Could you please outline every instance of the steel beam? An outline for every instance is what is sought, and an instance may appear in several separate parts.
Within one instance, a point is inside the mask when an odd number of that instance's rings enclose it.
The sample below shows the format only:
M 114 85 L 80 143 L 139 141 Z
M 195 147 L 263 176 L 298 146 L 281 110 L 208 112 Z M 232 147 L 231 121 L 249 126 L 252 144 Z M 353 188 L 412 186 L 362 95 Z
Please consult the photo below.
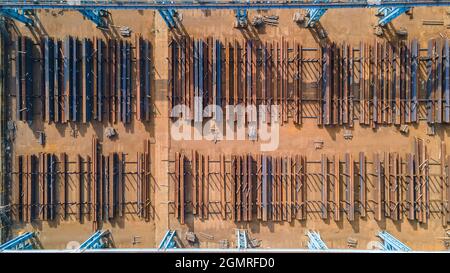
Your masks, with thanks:
M 22 11 L 22 13 L 19 13 L 18 9 L 9 9 L 1 8 L 0 11 L 0 15 L 4 16 L 9 18 L 20 22 L 28 26 L 32 26 L 34 25 L 34 21 L 30 18 L 24 15 Z
M 106 28 L 108 25 L 104 18 L 102 17 L 103 15 L 106 11 L 102 9 L 90 9 L 92 10 L 87 9 L 79 10 L 79 12 L 85 17 L 96 24 L 98 28 Z
M 246 249 L 250 248 L 250 245 L 247 233 L 247 231 L 237 229 L 236 232 L 236 244 L 238 249 Z
M 391 8 L 382 8 L 378 9 L 378 14 L 382 15 L 382 16 L 379 20 L 378 25 L 383 27 L 385 26 L 401 15 L 409 10 L 411 8 L 408 6 L 404 7 L 400 6 L 401 7 Z

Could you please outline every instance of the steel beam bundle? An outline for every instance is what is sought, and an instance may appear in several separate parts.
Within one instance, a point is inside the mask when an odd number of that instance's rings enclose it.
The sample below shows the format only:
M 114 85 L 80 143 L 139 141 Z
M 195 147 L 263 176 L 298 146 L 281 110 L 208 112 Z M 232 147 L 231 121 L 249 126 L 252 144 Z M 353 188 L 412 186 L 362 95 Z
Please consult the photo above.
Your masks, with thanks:
M 29 17 L 24 15 L 24 13 L 23 9 L 21 14 L 18 9 L 6 9 L 0 8 L 0 15 L 4 16 L 9 18 L 20 22 L 28 26 L 32 26 L 34 25 L 34 21 L 30 18 Z
M 236 245 L 238 249 L 246 249 L 250 248 L 250 243 L 247 232 L 248 231 L 244 230 L 237 229 L 236 232 Z
M 173 9 L 158 9 L 158 11 L 160 15 L 166 24 L 169 29 L 175 28 L 177 25 L 174 15 L 175 15 L 175 10 Z
M 387 218 L 396 221 L 402 221 L 404 217 L 423 225 L 429 220 L 432 207 L 430 200 L 430 181 L 437 179 L 441 184 L 441 207 L 439 211 L 445 226 L 450 218 L 450 214 L 447 206 L 449 193 L 448 172 L 449 157 L 445 151 L 445 143 L 441 149 L 440 174 L 430 174 L 430 161 L 428 149 L 421 139 L 415 139 L 413 151 L 402 156 L 398 153 L 375 153 L 370 162 L 363 151 L 354 157 L 351 153 L 328 155 L 322 154 L 319 160 L 308 159 L 300 155 L 238 154 L 225 155 L 221 153 L 216 159 L 195 151 L 175 153 L 175 159 L 171 160 L 172 165 L 170 175 L 172 183 L 170 189 L 174 197 L 172 201 L 175 216 L 181 222 L 190 214 L 201 220 L 208 220 L 213 213 L 224 220 L 232 220 L 236 222 L 269 221 L 279 221 L 292 222 L 296 219 L 301 221 L 307 219 L 307 215 L 312 213 L 326 221 L 332 219 L 337 222 L 343 221 L 343 214 L 348 222 L 354 222 L 373 213 L 375 221 L 382 221 Z M 368 172 L 368 165 L 372 165 L 373 171 Z M 307 187 L 308 183 L 313 183 L 313 187 Z
M 177 237 L 176 231 L 174 230 L 168 230 L 165 234 L 159 245 L 158 249 L 161 250 L 171 249 L 176 248 L 180 248 L 180 245 L 176 239 Z
M 149 41 L 144 40 L 141 36 L 137 36 L 136 41 L 136 60 L 137 64 L 136 67 L 137 71 L 136 84 L 136 116 L 137 120 L 141 120 L 150 121 L 151 116 L 152 112 L 151 103 L 151 80 L 152 76 L 151 71 L 151 46 Z
M 105 10 L 97 9 L 93 9 L 91 10 L 80 10 L 80 12 L 82 15 L 96 24 L 98 28 L 107 28 L 108 25 L 104 18 L 102 17 L 106 12 Z
M 401 15 L 409 10 L 411 8 L 406 6 L 407 7 L 387 8 L 382 8 L 378 9 L 378 15 L 379 13 L 382 17 L 379 19 L 378 24 L 378 25 L 383 27 L 385 26 Z
M 291 222 L 295 219 L 302 220 L 306 219 L 306 160 L 303 156 L 281 157 L 242 155 L 244 156 L 231 156 L 229 160 L 223 155 L 218 161 L 212 161 L 206 156 L 193 151 L 189 157 L 180 153 L 175 154 L 173 178 L 174 184 L 173 190 L 175 199 L 174 200 L 175 216 L 181 223 L 187 212 L 191 212 L 200 219 L 208 219 L 212 205 L 209 199 L 211 195 L 209 184 L 219 182 L 220 198 L 218 202 L 222 219 L 231 219 L 237 222 L 249 222 L 255 219 L 263 221 L 286 221 Z M 192 211 L 188 205 L 192 203 Z
M 314 8 L 371 8 L 394 7 L 402 7 L 406 6 L 415 7 L 421 6 L 425 7 L 438 6 L 446 6 L 450 5 L 450 1 L 436 0 L 421 0 L 411 1 L 389 0 L 375 1 L 377 2 L 362 0 L 330 0 L 325 3 L 309 1 L 295 1 L 291 2 L 275 1 L 268 1 L 264 2 L 254 1 L 220 1 L 198 2 L 194 1 L 172 2 L 165 2 L 150 0 L 142 0 L 130 2 L 128 1 L 112 1 L 102 0 L 100 1 L 86 0 L 81 4 L 75 4 L 71 2 L 63 2 L 52 0 L 40 1 L 37 3 L 31 0 L 22 1 L 4 0 L 0 6 L 0 8 L 9 9 L 17 8 L 26 10 L 29 9 L 54 9 L 77 10 L 108 9 L 129 10 L 138 9 L 166 9 L 170 8 L 175 9 L 234 9 L 238 8 L 253 9 L 291 9 Z
M 42 119 L 48 123 L 58 123 L 79 122 L 86 123 L 94 121 L 115 123 L 119 121 L 128 124 L 133 117 L 133 100 L 136 100 L 136 119 L 145 122 L 150 121 L 152 116 L 151 90 L 152 82 L 151 47 L 150 42 L 138 35 L 135 48 L 130 42 L 114 39 L 104 40 L 97 38 L 92 40 L 85 38 L 80 40 L 74 37 L 68 36 L 61 40 L 45 36 L 41 39 L 39 48 L 41 63 L 39 74 L 42 80 L 38 97 L 41 101 Z M 16 50 L 15 66 L 16 72 L 16 111 L 17 119 L 30 122 L 34 119 L 33 114 L 33 108 L 35 104 L 33 90 L 33 80 L 38 72 L 33 72 L 33 42 L 28 37 L 18 36 L 15 44 Z
M 280 42 L 235 41 L 222 43 L 209 37 L 206 41 L 198 40 L 172 40 L 170 44 L 169 86 L 171 91 L 169 97 L 170 105 L 184 104 L 188 106 L 192 113 L 194 108 L 203 110 L 208 104 L 219 105 L 277 105 L 281 108 L 279 117 L 282 124 L 292 118 L 296 124 L 301 124 L 303 117 L 317 117 L 318 125 L 352 127 L 355 119 L 359 120 L 360 125 L 373 127 L 418 123 L 420 119 L 420 105 L 426 105 L 427 123 L 445 124 L 450 122 L 450 68 L 448 40 L 430 40 L 428 56 L 423 56 L 417 39 L 396 44 L 378 42 L 372 43 L 360 43 L 359 47 L 354 47 L 347 44 L 331 44 L 319 49 L 306 48 L 297 43 L 290 43 L 283 37 Z M 307 63 L 319 63 L 320 69 L 317 79 L 316 99 L 304 98 L 302 70 Z M 418 69 L 424 62 L 427 66 L 426 81 L 426 99 L 419 99 L 419 81 L 424 80 Z M 259 119 L 270 124 L 271 114 L 265 107 L 265 115 L 254 118 L 251 114 L 249 122 Z M 307 51 L 318 51 L 319 58 L 309 58 L 305 56 Z M 304 105 L 317 104 L 312 116 Z M 197 122 L 202 121 L 201 111 L 196 112 L 200 115 L 193 118 Z M 232 115 L 225 119 L 237 117 Z
M 292 52 L 288 42 L 284 40 L 280 43 L 262 43 L 255 41 L 245 41 L 223 42 L 210 38 L 204 40 L 190 40 L 186 38 L 177 40 L 171 39 L 169 46 L 169 94 L 170 112 L 172 107 L 179 104 L 188 106 L 192 113 L 196 108 L 201 116 L 195 116 L 193 121 L 198 122 L 202 121 L 202 109 L 208 105 L 217 105 L 223 107 L 227 105 L 237 106 L 239 104 L 246 106 L 256 106 L 274 104 L 281 106 L 280 117 L 285 124 L 290 116 L 294 117 L 296 124 L 302 123 L 302 57 L 302 47 L 295 43 L 296 49 Z M 265 109 L 265 122 L 269 123 L 271 118 L 270 107 Z M 251 111 L 249 122 L 257 122 L 257 111 Z M 226 117 L 226 119 L 236 119 L 236 115 Z M 290 92 L 290 86 L 294 86 L 294 92 Z M 215 114 L 210 117 L 218 118 Z
M 147 221 L 149 221 L 151 217 L 151 202 L 150 198 L 151 188 L 151 172 L 150 141 L 148 140 L 144 140 L 144 148 L 142 153 L 137 154 L 138 161 L 137 162 L 137 190 L 138 206 L 139 216 Z
M 150 221 L 152 217 L 151 190 L 150 140 L 144 141 L 143 152 L 137 154 L 137 160 L 132 163 L 126 162 L 124 153 L 110 153 L 104 156 L 101 152 L 101 146 L 96 138 L 92 139 L 92 154 L 84 157 L 77 155 L 75 160 L 71 161 L 65 152 L 58 155 L 44 153 L 28 155 L 17 155 L 14 166 L 14 175 L 12 183 L 12 217 L 14 222 L 31 222 L 35 220 L 53 221 L 60 217 L 65 220 L 69 220 L 73 216 L 77 221 L 82 222 L 86 219 L 93 221 L 95 226 L 100 222 L 119 218 L 125 215 L 127 202 L 125 196 L 127 175 L 136 175 L 137 179 L 132 181 L 137 181 L 136 201 L 128 202 L 137 204 L 135 213 L 144 220 Z M 127 171 L 126 164 L 136 164 L 136 172 Z

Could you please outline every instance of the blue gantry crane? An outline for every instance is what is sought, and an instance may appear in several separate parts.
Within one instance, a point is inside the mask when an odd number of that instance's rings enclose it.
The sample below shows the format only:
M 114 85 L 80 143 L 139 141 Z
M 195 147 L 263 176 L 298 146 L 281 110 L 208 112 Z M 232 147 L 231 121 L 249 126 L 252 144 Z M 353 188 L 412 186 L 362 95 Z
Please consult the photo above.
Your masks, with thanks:
M 314 231 L 308 231 L 306 234 L 309 239 L 308 245 L 308 249 L 313 250 L 327 250 L 328 248 L 324 242 L 321 238 L 319 233 Z
M 411 251 L 411 249 L 392 235 L 386 231 L 379 231 L 378 235 L 382 240 L 382 242 L 383 250 L 388 251 L 401 251 L 406 252 Z
M 102 9 L 94 9 L 90 10 L 80 10 L 79 12 L 88 19 L 95 23 L 99 28 L 106 28 L 108 25 L 104 17 L 107 13 L 107 11 Z
M 411 8 L 407 6 L 404 7 L 389 7 L 379 8 L 377 14 L 382 17 L 378 20 L 378 25 L 382 27 L 386 26 L 388 24 L 401 15 L 406 12 Z
M 160 15 L 163 19 L 169 29 L 175 28 L 176 26 L 176 22 L 175 17 L 176 11 L 173 9 L 159 9 L 158 11 Z
M 158 249 L 161 250 L 172 249 L 176 248 L 180 248 L 180 246 L 177 240 L 176 239 L 176 231 L 174 230 L 168 230 L 161 241 L 159 246 Z
M 325 8 L 313 8 L 307 10 L 307 16 L 306 16 L 308 19 L 306 23 L 306 27 L 314 27 L 316 24 L 325 13 L 328 10 Z M 329 0 L 315 0 L 312 2 L 317 3 L 326 3 L 331 1 Z
M 100 27 L 106 27 L 106 22 L 102 17 L 102 13 L 107 10 L 131 10 L 135 9 L 139 10 L 148 9 L 157 10 L 164 20 L 169 28 L 174 28 L 176 25 L 174 18 L 175 11 L 191 9 L 231 9 L 236 11 L 236 15 L 238 26 L 247 21 L 248 10 L 253 9 L 308 9 L 308 16 L 307 27 L 313 27 L 325 13 L 327 9 L 344 8 L 375 8 L 382 9 L 380 14 L 384 14 L 379 22 L 379 26 L 384 26 L 408 10 L 413 7 L 450 6 L 450 0 L 382 0 L 378 1 L 356 0 L 320 0 L 308 1 L 304 0 L 292 1 L 254 1 L 250 0 L 240 1 L 232 0 L 216 1 L 170 1 L 148 0 L 127 1 L 123 0 L 110 1 L 106 0 L 86 0 L 78 2 L 50 0 L 43 1 L 23 0 L 25 1 L 4 0 L 0 2 L 0 14 L 28 25 L 33 26 L 33 20 L 22 12 L 26 10 L 49 9 L 77 10 Z
M 246 249 L 251 248 L 251 246 L 249 240 L 248 235 L 246 230 L 237 229 L 236 232 L 236 244 L 238 249 Z
M 0 251 L 11 250 L 28 250 L 36 248 L 37 244 L 36 243 L 36 234 L 33 232 L 26 232 L 5 243 L 1 245 L 0 246 Z
M 92 235 L 75 250 L 75 252 L 82 252 L 86 250 L 93 249 L 99 249 L 108 248 L 111 246 L 109 237 L 111 233 L 107 230 L 104 231 L 97 231 Z

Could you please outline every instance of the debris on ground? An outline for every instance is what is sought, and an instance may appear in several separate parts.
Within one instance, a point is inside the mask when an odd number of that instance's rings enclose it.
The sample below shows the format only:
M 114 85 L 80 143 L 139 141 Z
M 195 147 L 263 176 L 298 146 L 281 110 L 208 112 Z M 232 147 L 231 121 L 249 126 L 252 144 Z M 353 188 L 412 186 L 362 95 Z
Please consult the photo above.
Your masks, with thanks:
M 257 27 L 261 27 L 264 25 L 278 26 L 279 20 L 279 16 L 275 15 L 257 15 L 255 16 L 254 16 L 251 22 L 252 26 Z
M 105 130 L 105 136 L 110 139 L 115 138 L 113 137 L 117 136 L 117 133 L 115 129 L 111 127 L 107 127 Z

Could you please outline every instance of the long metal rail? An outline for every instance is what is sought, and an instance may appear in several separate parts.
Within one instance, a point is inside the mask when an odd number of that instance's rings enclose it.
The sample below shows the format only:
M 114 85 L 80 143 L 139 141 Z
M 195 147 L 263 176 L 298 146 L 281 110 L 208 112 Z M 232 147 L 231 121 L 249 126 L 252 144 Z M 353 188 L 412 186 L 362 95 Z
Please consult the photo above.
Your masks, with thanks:
M 38 1 L 28 0 L 20 1 L 3 0 L 0 4 L 0 9 L 20 9 L 24 10 L 43 9 L 89 10 L 96 9 L 115 9 L 119 10 L 134 9 L 180 9 L 178 10 L 189 9 L 301 9 L 306 8 L 310 9 L 314 8 L 319 9 L 342 8 L 359 8 L 406 7 L 450 6 L 450 1 L 440 0 L 419 0 L 415 1 L 411 0 L 402 1 L 390 0 L 371 0 L 367 1 L 357 0 L 332 0 L 328 2 L 314 2 L 311 0 L 301 1 L 303 0 L 283 1 L 274 0 L 238 2 L 234 0 L 200 1 L 157 1 L 151 0 L 129 1 L 120 0 L 116 1 L 106 0 L 89 1 L 91 0 L 53 1 Z

